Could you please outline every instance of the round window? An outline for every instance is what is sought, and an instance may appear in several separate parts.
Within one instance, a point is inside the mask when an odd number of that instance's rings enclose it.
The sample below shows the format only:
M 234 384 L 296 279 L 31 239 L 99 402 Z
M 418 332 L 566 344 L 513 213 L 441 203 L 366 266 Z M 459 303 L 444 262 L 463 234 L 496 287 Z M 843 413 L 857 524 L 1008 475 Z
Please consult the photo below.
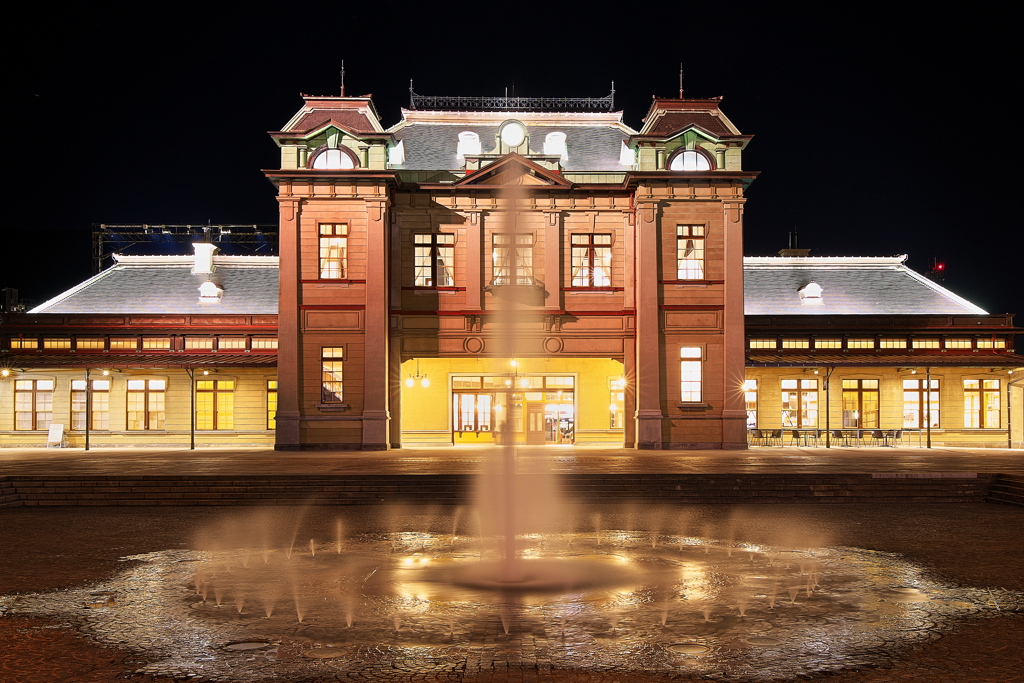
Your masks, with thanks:
M 500 137 L 503 143 L 510 147 L 517 147 L 524 142 L 526 135 L 525 128 L 520 124 L 516 122 L 509 122 L 504 125 L 500 132 Z

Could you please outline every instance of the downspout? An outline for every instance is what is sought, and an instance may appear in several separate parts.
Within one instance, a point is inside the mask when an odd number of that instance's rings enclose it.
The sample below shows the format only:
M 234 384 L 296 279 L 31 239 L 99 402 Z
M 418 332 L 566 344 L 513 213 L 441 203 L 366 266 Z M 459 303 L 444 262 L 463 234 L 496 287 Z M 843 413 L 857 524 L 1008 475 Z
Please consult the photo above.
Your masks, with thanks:
M 827 366 L 824 381 L 826 412 L 826 430 L 825 447 L 830 449 L 830 439 L 831 435 L 830 422 L 831 411 L 830 410 L 830 379 L 831 375 L 834 370 L 834 366 Z
M 85 396 L 86 400 L 85 413 L 85 434 L 84 451 L 90 451 L 90 431 L 91 423 L 92 401 L 92 396 L 90 376 L 90 369 L 86 367 L 85 374 Z
M 925 407 L 926 427 L 926 447 L 930 449 L 932 447 L 931 438 L 931 396 L 932 388 L 930 374 L 930 368 L 926 368 L 926 388 L 925 395 L 926 403 Z
M 194 376 L 194 369 L 186 368 L 186 372 L 190 379 L 190 450 L 195 450 L 195 407 L 196 409 L 195 402 L 196 396 Z

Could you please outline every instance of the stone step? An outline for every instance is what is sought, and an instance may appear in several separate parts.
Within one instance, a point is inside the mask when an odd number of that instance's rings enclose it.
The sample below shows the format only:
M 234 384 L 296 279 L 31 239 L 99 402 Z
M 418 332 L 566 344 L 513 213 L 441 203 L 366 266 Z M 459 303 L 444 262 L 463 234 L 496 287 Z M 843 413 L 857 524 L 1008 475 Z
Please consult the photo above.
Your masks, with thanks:
M 990 488 L 985 502 L 991 502 L 1021 506 L 1024 506 L 1024 477 L 1013 475 L 998 475 Z

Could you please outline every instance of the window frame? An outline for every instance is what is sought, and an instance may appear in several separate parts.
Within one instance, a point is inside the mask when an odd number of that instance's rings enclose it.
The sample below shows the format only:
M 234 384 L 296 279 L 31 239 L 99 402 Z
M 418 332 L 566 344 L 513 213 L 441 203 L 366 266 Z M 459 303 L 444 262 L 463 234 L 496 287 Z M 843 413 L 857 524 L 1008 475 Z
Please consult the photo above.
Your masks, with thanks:
M 454 269 L 456 237 L 455 233 L 413 233 L 413 286 L 419 288 L 434 289 L 455 287 Z M 447 282 L 438 285 L 438 275 L 439 271 L 446 273 Z M 427 258 L 426 266 L 420 263 L 421 258 Z M 416 242 L 422 238 L 429 238 L 429 242 Z M 421 275 L 421 269 L 427 269 L 425 276 Z
M 880 424 L 880 381 L 876 379 L 855 379 L 845 378 L 841 380 L 842 422 L 843 429 L 878 429 Z M 873 410 L 865 410 L 865 403 L 870 401 L 873 395 Z M 847 412 L 856 412 L 856 418 L 848 418 Z M 857 406 L 851 411 L 846 410 L 849 405 Z M 865 382 L 873 382 L 875 386 L 865 386 Z M 866 417 L 873 417 L 873 419 L 866 419 Z M 851 386 L 846 385 L 851 382 Z
M 680 350 L 680 404 L 703 404 L 703 365 L 705 361 L 705 349 L 701 346 L 682 346 Z
M 14 431 L 46 431 L 53 422 L 53 401 L 56 384 L 55 379 L 16 379 L 14 386 Z M 18 416 L 28 414 L 30 427 L 22 427 Z M 23 407 L 26 394 L 28 403 L 28 410 L 18 408 Z M 41 387 L 40 383 L 49 384 L 49 388 Z M 19 396 L 23 405 L 19 407 Z M 24 388 L 24 384 L 30 384 L 28 388 Z
M 126 431 L 161 431 L 166 429 L 166 392 L 168 383 L 166 379 L 152 379 L 134 378 L 126 381 Z M 132 396 L 142 394 L 142 411 L 132 409 Z M 140 412 L 144 415 L 141 424 L 137 419 L 134 423 L 143 426 L 132 427 L 133 422 L 131 418 L 132 414 Z M 134 382 L 142 382 L 144 386 L 140 389 L 131 387 Z M 156 387 L 153 383 L 162 383 L 161 387 Z
M 531 232 L 514 232 L 512 233 L 492 233 L 491 238 L 492 247 L 491 252 L 492 257 L 491 264 L 492 271 L 491 285 L 496 286 L 533 286 L 537 284 L 534 275 L 534 251 L 536 243 L 536 236 Z M 505 270 L 509 273 L 499 275 L 499 270 Z M 509 239 L 507 243 L 498 242 L 504 239 Z M 529 240 L 528 245 L 525 240 Z
M 336 347 L 321 347 L 321 390 L 320 402 L 324 405 L 343 405 L 344 399 L 343 366 L 347 354 L 344 346 Z
M 348 273 L 347 242 L 349 234 L 349 223 L 318 223 L 317 234 L 318 239 L 317 243 L 318 247 L 317 276 L 319 280 L 329 280 L 334 281 L 347 279 Z M 340 255 L 331 253 L 331 249 L 338 249 Z
M 112 384 L 110 379 L 89 379 L 92 384 L 91 388 L 87 389 L 86 380 L 72 380 L 70 395 L 71 408 L 70 413 L 70 431 L 85 431 L 87 405 L 91 402 L 91 407 L 89 419 L 89 431 L 109 431 L 110 416 L 109 400 Z
M 570 287 L 575 288 L 595 289 L 612 287 L 612 262 L 613 254 L 612 250 L 614 238 L 613 233 L 570 233 Z M 595 273 L 600 270 L 604 271 L 603 281 L 599 282 Z M 598 238 L 608 238 L 606 243 L 597 242 Z M 603 262 L 599 263 L 599 257 L 603 257 Z M 578 255 L 581 259 L 578 263 Z
M 928 422 L 931 422 L 931 428 L 939 428 L 941 423 L 941 386 L 939 378 L 926 379 L 909 378 L 904 377 L 901 381 L 903 401 L 903 428 L 908 429 L 928 429 Z M 908 424 L 908 405 L 911 411 L 916 411 L 916 424 Z M 916 399 L 910 400 L 911 395 L 916 396 Z M 917 386 L 907 386 L 912 382 Z
M 1001 429 L 1001 400 L 1002 384 L 999 378 L 963 378 L 962 385 L 964 396 L 964 429 Z M 990 398 L 994 398 L 994 407 L 989 407 Z M 977 387 L 968 387 L 969 382 L 977 383 Z M 994 383 L 996 387 L 986 387 L 986 385 Z
M 234 396 L 237 385 L 237 381 L 233 379 L 212 379 L 208 377 L 195 380 L 195 392 L 196 396 L 195 411 L 195 430 L 200 431 L 225 431 L 234 429 L 235 404 Z M 208 411 L 203 404 L 209 399 Z M 207 384 L 213 385 L 209 387 L 203 387 Z M 204 415 L 201 418 L 201 410 Z
M 707 279 L 706 265 L 706 248 L 707 226 L 703 224 L 676 224 L 676 279 L 680 281 L 702 281 Z M 683 258 L 686 254 L 694 251 L 698 254 L 698 258 Z M 685 245 L 688 240 L 691 244 Z
M 691 172 L 704 172 L 716 170 L 716 165 L 714 159 L 702 149 L 691 149 L 679 148 L 669 156 L 666 162 L 666 170 L 680 172 L 678 171 Z M 679 161 L 683 166 L 687 165 L 685 160 L 688 155 L 692 155 L 706 163 L 708 168 L 672 168 Z
M 278 395 L 279 387 L 277 379 L 268 379 L 266 382 L 266 405 L 267 409 L 266 416 L 266 430 L 276 430 L 276 417 L 278 406 Z
M 818 428 L 819 411 L 819 395 L 821 387 L 817 379 L 797 378 L 781 378 L 780 382 L 781 416 L 782 426 L 786 429 L 805 429 Z M 786 394 L 796 394 L 796 407 L 786 408 L 793 403 L 786 398 Z M 795 387 L 786 387 L 786 382 L 795 382 Z M 795 424 L 793 419 L 794 413 L 796 417 Z M 787 425 L 787 413 L 789 422 Z

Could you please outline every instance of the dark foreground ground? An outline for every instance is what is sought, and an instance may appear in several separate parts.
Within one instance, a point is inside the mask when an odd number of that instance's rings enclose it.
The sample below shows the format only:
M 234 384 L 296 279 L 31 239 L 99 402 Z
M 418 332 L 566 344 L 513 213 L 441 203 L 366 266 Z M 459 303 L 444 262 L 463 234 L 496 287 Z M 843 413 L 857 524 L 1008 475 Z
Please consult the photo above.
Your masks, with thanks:
M 900 553 L 913 562 L 933 569 L 937 578 L 956 584 L 1024 591 L 1024 509 L 992 504 L 957 505 L 839 505 L 696 506 L 664 512 L 603 510 L 610 527 L 617 522 L 651 528 L 681 511 L 692 524 L 736 529 L 736 540 L 760 541 L 777 536 L 784 527 L 810 544 L 849 546 Z M 36 592 L 84 585 L 107 577 L 126 567 L 120 557 L 157 550 L 192 547 L 195 528 L 214 522 L 225 511 L 205 509 L 35 509 L 0 509 L 0 594 Z M 998 616 L 961 621 L 958 630 L 932 642 L 896 653 L 879 668 L 816 676 L 811 680 L 947 682 L 1024 682 L 1024 614 L 1003 613 Z M 144 661 L 139 654 L 96 645 L 79 636 L 74 624 L 0 615 L 0 680 L 15 683 L 81 683 L 123 681 L 163 683 L 170 680 L 133 674 Z M 684 674 L 674 678 L 637 674 L 553 671 L 547 680 L 604 683 L 690 679 Z M 374 508 L 346 509 L 348 532 L 376 529 L 381 523 Z M 472 680 L 539 681 L 534 672 L 516 669 Z M 313 508 L 305 512 L 305 523 L 315 528 L 337 515 L 338 509 Z M 407 508 L 405 518 L 414 526 L 419 509 Z

